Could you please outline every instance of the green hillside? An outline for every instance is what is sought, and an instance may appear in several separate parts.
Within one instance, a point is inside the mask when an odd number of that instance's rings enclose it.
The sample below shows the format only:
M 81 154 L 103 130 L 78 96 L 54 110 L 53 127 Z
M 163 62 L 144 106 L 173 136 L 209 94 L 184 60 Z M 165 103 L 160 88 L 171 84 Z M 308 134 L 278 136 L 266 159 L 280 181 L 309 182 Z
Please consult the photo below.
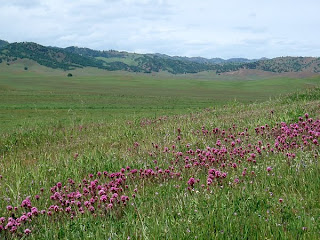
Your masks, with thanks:
M 0 40 L 0 49 L 8 45 L 9 43 L 9 42 L 2 40 Z
M 236 68 L 237 70 L 242 69 L 254 69 L 277 73 L 290 72 L 312 72 L 316 73 L 320 72 L 320 58 L 306 57 L 281 57 L 277 58 L 265 60 L 262 60 L 251 63 L 247 63 L 238 65 Z M 226 67 L 225 71 L 229 71 L 228 67 L 227 69 Z
M 236 58 L 225 60 L 217 58 L 207 59 L 199 57 L 192 58 L 184 57 L 170 56 L 162 54 L 140 54 L 116 51 L 114 50 L 102 51 L 94 50 L 87 48 L 69 47 L 65 48 L 49 47 L 44 46 L 34 43 L 26 42 L 10 44 L 4 41 L 0 41 L 0 60 L 9 64 L 19 59 L 30 59 L 44 66 L 55 69 L 69 70 L 77 68 L 90 67 L 112 71 L 121 71 L 149 73 L 160 72 L 168 72 L 172 74 L 176 74 L 197 73 L 207 71 L 212 71 L 218 74 L 228 73 L 243 70 L 258 70 L 271 73 L 297 73 L 306 72 L 315 74 L 320 72 L 320 58 L 304 57 L 285 57 L 270 59 L 251 60 L 242 58 Z
M 202 72 L 200 71 L 216 70 L 218 66 L 213 64 L 201 63 L 194 61 L 186 61 L 184 58 L 170 57 L 166 55 L 154 54 L 140 54 L 124 52 L 114 51 L 116 50 L 102 51 L 93 50 L 86 48 L 69 47 L 64 49 L 72 53 L 81 54 L 82 56 L 86 56 L 95 57 L 104 61 L 108 64 L 115 63 L 123 63 L 128 66 L 122 65 L 117 70 L 129 70 L 136 72 L 142 72 L 149 73 L 154 72 L 167 71 L 174 74 L 193 73 Z
M 22 43 L 13 43 L 6 46 L 1 49 L 0 56 L 2 60 L 8 63 L 12 62 L 18 59 L 24 59 L 24 58 L 33 60 L 44 66 L 55 69 L 58 68 L 65 70 L 71 70 L 69 69 L 79 68 L 87 66 L 100 68 L 103 67 L 102 62 L 95 59 L 84 56 L 79 55 L 70 53 L 53 48 L 43 46 L 35 43 L 24 42 Z

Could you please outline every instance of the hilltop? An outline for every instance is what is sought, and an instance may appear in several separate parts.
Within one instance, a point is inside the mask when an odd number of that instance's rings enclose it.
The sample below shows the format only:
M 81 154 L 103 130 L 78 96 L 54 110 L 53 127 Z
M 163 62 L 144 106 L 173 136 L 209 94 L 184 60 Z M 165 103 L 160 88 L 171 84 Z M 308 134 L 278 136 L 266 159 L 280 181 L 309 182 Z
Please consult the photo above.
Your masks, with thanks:
M 0 49 L 8 45 L 9 43 L 9 42 L 2 40 L 0 40 Z
M 4 61 L 9 65 L 20 59 L 29 59 L 34 61 L 41 65 L 54 69 L 70 70 L 79 68 L 90 67 L 111 71 L 122 70 L 120 71 L 151 73 L 154 72 L 168 72 L 172 74 L 198 73 L 205 71 L 212 71 L 217 74 L 242 73 L 246 73 L 254 70 L 269 73 L 305 73 L 316 74 L 320 72 L 320 58 L 308 57 L 281 57 L 270 59 L 263 58 L 259 59 L 234 58 L 225 60 L 220 58 L 187 57 L 171 56 L 163 54 L 140 54 L 114 50 L 102 51 L 86 48 L 72 47 L 62 48 L 46 46 L 31 42 L 11 43 L 0 40 L 0 62 Z

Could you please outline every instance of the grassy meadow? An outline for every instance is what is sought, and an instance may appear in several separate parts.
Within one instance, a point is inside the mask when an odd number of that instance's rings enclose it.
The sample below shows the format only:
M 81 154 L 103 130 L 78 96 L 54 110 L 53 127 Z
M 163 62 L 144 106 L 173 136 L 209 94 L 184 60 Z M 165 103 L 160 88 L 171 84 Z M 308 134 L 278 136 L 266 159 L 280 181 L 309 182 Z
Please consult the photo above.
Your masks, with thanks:
M 222 106 L 229 102 L 238 101 L 242 103 L 262 102 L 276 96 L 314 87 L 319 85 L 320 76 L 298 79 L 299 78 L 277 77 L 266 78 L 255 76 L 247 77 L 219 76 L 214 73 L 207 72 L 196 74 L 174 75 L 165 73 L 153 74 L 141 74 L 121 72 L 108 72 L 101 70 L 87 68 L 71 71 L 74 77 L 67 77 L 67 72 L 49 69 L 29 61 L 21 61 L 7 67 L 3 62 L 0 67 L 0 133 L 7 133 L 18 129 L 22 130 L 28 128 L 41 125 L 68 125 L 92 122 L 116 120 L 122 119 L 127 120 L 139 119 L 142 117 L 155 118 L 159 116 L 188 113 L 215 106 Z M 24 66 L 28 66 L 28 71 L 24 71 Z
M 72 70 L 73 77 L 68 77 L 66 72 L 45 69 L 31 64 L 28 71 L 22 69 L 26 62 L 8 67 L 1 64 L 0 79 L 0 239 L 318 239 L 320 235 L 320 170 L 319 166 L 320 104 L 319 77 L 297 79 L 285 77 L 250 77 L 244 79 L 207 73 L 181 75 L 157 74 L 134 74 L 119 72 L 107 72 L 90 69 Z

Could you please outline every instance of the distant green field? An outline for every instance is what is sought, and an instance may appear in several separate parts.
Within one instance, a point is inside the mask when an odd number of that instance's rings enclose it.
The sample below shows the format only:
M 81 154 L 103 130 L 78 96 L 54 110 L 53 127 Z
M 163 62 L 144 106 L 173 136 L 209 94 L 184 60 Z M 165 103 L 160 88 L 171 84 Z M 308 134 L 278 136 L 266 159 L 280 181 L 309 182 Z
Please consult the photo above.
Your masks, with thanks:
M 88 68 L 71 71 L 74 77 L 67 77 L 67 72 L 56 70 L 51 70 L 29 62 L 22 62 L 9 66 L 1 64 L 0 70 L 0 133 L 10 132 L 14 129 L 22 127 L 31 127 L 41 124 L 68 124 L 101 121 L 108 121 L 114 119 L 127 119 L 184 113 L 193 112 L 201 109 L 218 105 L 222 105 L 235 100 L 246 103 L 266 100 L 272 97 L 315 86 L 319 86 L 320 77 L 300 79 L 280 78 L 263 79 L 257 77 L 244 79 L 216 75 L 208 72 L 204 73 L 183 75 L 173 75 L 165 73 L 151 74 L 141 74 L 121 72 L 110 72 Z M 27 71 L 23 70 L 25 65 L 29 66 Z

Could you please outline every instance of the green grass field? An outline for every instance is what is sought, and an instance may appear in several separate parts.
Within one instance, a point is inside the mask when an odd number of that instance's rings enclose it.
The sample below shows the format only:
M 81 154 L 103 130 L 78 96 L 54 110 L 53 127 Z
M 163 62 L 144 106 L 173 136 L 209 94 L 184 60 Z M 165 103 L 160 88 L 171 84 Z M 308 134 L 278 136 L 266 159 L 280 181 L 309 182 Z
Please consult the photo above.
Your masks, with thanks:
M 206 73 L 182 75 L 173 75 L 162 73 L 154 75 L 148 74 L 139 74 L 119 72 L 109 72 L 92 69 L 84 69 L 72 71 L 73 77 L 67 77 L 67 72 L 47 69 L 28 62 L 21 62 L 9 67 L 2 64 L 0 74 L 0 132 L 5 133 L 18 128 L 26 128 L 41 124 L 67 124 L 102 121 L 121 119 L 131 120 L 132 118 L 149 117 L 157 117 L 163 115 L 168 115 L 191 112 L 206 108 L 225 104 L 236 100 L 243 103 L 260 102 L 279 95 L 313 87 L 319 85 L 320 77 L 307 78 L 303 79 L 277 78 L 266 79 L 260 78 L 236 79 L 229 77 Z M 28 71 L 23 70 L 24 66 L 28 66 Z
M 0 239 L 318 239 L 320 235 L 320 177 L 319 159 L 320 105 L 320 77 L 292 79 L 282 77 L 238 79 L 206 73 L 191 75 L 171 75 L 164 73 L 153 75 L 116 72 L 109 73 L 92 69 L 72 70 L 73 77 L 67 77 L 67 72 L 43 69 L 30 63 L 28 72 L 23 70 L 24 62 L 13 66 L 0 66 Z

